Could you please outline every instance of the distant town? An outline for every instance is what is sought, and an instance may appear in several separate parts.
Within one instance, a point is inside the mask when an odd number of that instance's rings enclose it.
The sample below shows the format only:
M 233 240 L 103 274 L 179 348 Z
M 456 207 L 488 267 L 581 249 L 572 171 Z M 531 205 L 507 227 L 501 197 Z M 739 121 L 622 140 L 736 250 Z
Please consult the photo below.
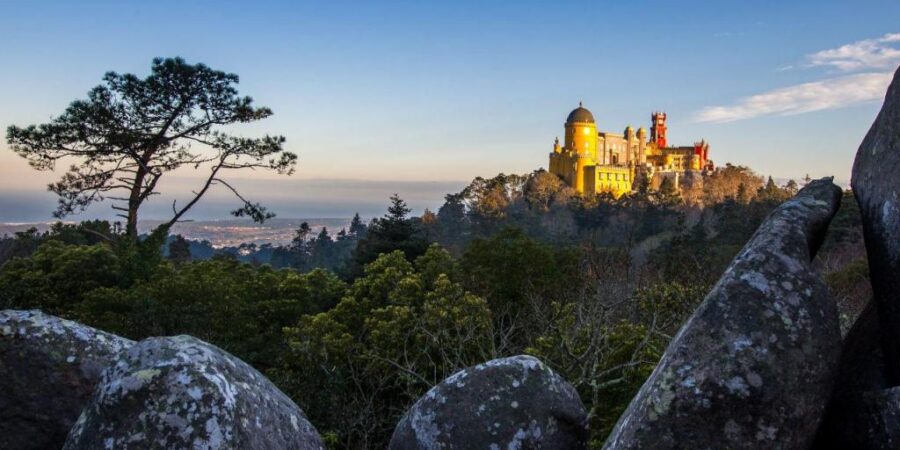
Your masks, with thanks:
M 301 223 L 306 222 L 316 234 L 325 226 L 332 235 L 344 228 L 348 227 L 352 218 L 347 218 L 311 218 L 307 219 L 277 218 L 270 219 L 261 225 L 247 219 L 231 219 L 179 222 L 172 229 L 171 235 L 181 235 L 186 239 L 200 242 L 207 241 L 215 248 L 232 247 L 252 243 L 259 246 L 267 244 L 276 245 L 285 245 L 290 243 Z M 41 232 L 48 230 L 55 221 L 36 223 L 0 223 L 0 236 L 8 235 L 34 228 Z M 141 220 L 139 224 L 140 233 L 147 233 L 162 222 L 154 220 Z

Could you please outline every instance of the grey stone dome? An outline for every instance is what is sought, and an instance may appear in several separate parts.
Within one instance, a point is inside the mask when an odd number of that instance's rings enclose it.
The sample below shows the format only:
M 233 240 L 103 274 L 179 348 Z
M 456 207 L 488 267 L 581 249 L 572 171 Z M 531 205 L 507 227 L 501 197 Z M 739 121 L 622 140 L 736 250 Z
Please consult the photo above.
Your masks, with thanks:
M 575 109 L 569 114 L 567 118 L 566 123 L 582 122 L 583 123 L 595 123 L 594 118 L 591 112 L 587 109 L 583 107 L 581 103 L 579 103 L 579 107 Z

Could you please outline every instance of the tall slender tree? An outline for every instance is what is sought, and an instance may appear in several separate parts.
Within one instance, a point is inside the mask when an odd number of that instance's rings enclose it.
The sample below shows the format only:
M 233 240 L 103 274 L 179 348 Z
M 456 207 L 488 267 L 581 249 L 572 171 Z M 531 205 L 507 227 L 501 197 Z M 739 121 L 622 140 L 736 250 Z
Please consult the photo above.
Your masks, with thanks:
M 126 221 L 126 234 L 133 238 L 137 236 L 137 225 L 140 207 L 152 196 L 158 193 L 159 182 L 166 173 L 184 167 L 208 170 L 185 205 L 172 203 L 172 217 L 162 225 L 168 228 L 181 219 L 213 185 L 222 185 L 236 195 L 242 205 L 231 213 L 261 221 L 273 216 L 262 206 L 248 200 L 223 178 L 226 172 L 243 169 L 270 169 L 282 174 L 291 174 L 296 166 L 297 155 L 283 150 L 284 136 L 266 136 L 258 138 L 237 137 L 222 131 L 223 127 L 260 120 L 272 115 L 270 108 L 254 106 L 252 98 L 239 95 L 235 86 L 239 80 L 237 75 L 214 70 L 202 64 L 188 64 L 181 58 L 153 59 L 150 75 L 143 79 L 131 74 L 106 73 L 102 84 L 89 91 L 87 99 L 74 101 L 61 115 L 44 124 L 25 127 L 10 126 L 7 131 L 7 143 L 36 170 L 53 170 L 59 161 L 75 161 L 57 183 L 49 184 L 49 190 L 58 195 L 58 206 L 54 215 L 61 218 L 83 210 L 93 203 L 107 198 L 115 201 L 113 207 Z
M 349 228 L 349 234 L 353 236 L 357 239 L 364 238 L 367 230 L 367 226 L 361 219 L 357 211 L 352 219 Z

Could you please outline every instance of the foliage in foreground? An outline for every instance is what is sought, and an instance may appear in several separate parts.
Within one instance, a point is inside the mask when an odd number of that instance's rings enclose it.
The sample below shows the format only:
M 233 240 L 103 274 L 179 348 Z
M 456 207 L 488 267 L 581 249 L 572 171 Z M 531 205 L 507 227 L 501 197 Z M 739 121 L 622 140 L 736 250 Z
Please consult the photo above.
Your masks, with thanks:
M 45 239 L 31 256 L 11 258 L 0 270 L 0 305 L 4 308 L 38 308 L 134 339 L 157 335 L 191 334 L 216 344 L 264 371 L 305 410 L 334 448 L 382 448 L 403 412 L 418 396 L 456 370 L 497 357 L 523 353 L 533 353 L 545 359 L 578 387 L 590 409 L 598 442 L 647 371 L 651 369 L 665 341 L 660 329 L 640 324 L 641 316 L 622 290 L 622 298 L 601 297 L 584 285 L 583 277 L 568 273 L 580 266 L 578 252 L 542 244 L 511 229 L 475 244 L 458 260 L 436 244 L 410 262 L 400 250 L 383 254 L 365 267 L 364 274 L 349 284 L 321 268 L 304 273 L 242 263 L 225 257 L 202 261 L 174 261 L 157 258 L 151 270 L 134 277 L 132 255 L 109 243 L 73 244 L 61 239 Z M 521 270 L 524 278 L 512 278 L 506 283 L 483 283 L 484 273 L 500 274 Z M 697 301 L 676 296 L 675 303 Z M 529 272 L 515 264 L 532 265 Z

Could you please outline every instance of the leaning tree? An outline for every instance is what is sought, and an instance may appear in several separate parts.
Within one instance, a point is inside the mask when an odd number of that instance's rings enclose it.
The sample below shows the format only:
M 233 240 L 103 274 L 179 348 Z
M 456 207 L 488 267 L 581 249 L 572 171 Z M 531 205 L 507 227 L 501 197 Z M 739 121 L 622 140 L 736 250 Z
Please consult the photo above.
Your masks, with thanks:
M 44 124 L 25 127 L 9 126 L 6 139 L 13 150 L 38 170 L 53 170 L 59 160 L 75 161 L 60 180 L 49 185 L 48 189 L 58 195 L 58 206 L 53 216 L 59 218 L 82 211 L 94 202 L 110 199 L 121 217 L 126 218 L 126 235 L 136 237 L 139 208 L 152 196 L 158 193 L 159 183 L 164 174 L 183 167 L 207 171 L 189 200 L 181 205 L 173 201 L 171 219 L 162 225 L 167 228 L 179 221 L 213 185 L 221 185 L 232 192 L 242 205 L 231 213 L 261 221 L 274 216 L 261 205 L 251 202 L 223 178 L 227 172 L 242 169 L 266 169 L 289 175 L 294 171 L 297 155 L 283 150 L 284 136 L 240 137 L 224 131 L 230 125 L 264 119 L 273 113 L 269 108 L 255 106 L 250 97 L 240 96 L 235 86 L 238 82 L 237 75 L 214 70 L 202 64 L 188 65 L 181 57 L 153 60 L 151 74 L 143 79 L 131 74 L 106 73 L 104 83 L 91 90 L 86 100 L 76 100 L 59 116 Z

